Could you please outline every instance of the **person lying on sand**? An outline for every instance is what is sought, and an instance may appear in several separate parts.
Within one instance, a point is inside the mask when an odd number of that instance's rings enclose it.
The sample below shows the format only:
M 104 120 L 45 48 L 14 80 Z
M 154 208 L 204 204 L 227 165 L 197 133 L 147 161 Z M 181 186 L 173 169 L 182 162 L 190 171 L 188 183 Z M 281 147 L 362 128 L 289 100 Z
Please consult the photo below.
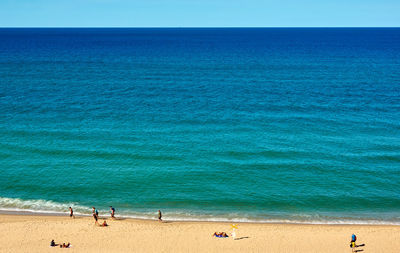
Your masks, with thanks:
M 224 232 L 217 232 L 219 233 L 215 232 L 213 235 L 213 236 L 218 237 L 228 237 L 228 235 Z
M 68 244 L 63 243 L 62 246 L 60 243 L 60 248 L 69 248 L 70 247 L 70 243 L 68 241 Z
M 106 222 L 105 220 L 101 225 L 98 226 L 105 227 L 109 225 L 106 223 Z
M 52 247 L 58 246 L 59 245 L 55 243 L 54 239 L 53 239 L 50 244 L 51 248 Z

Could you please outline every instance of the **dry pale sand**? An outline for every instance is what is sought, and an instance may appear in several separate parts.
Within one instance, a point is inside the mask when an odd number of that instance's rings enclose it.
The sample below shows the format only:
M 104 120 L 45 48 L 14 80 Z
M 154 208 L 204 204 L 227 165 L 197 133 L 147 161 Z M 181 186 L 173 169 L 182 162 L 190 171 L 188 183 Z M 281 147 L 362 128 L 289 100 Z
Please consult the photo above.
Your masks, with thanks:
M 349 241 L 352 233 L 357 234 L 359 244 L 366 243 L 362 249 L 366 252 L 379 253 L 400 252 L 400 226 L 362 225 L 307 225 L 285 224 L 260 224 L 238 223 L 237 240 L 230 238 L 221 239 L 212 237 L 212 233 L 216 231 L 230 231 L 231 224 L 227 223 L 207 222 L 166 222 L 135 220 L 130 219 L 120 220 L 112 220 L 108 219 L 109 227 L 99 227 L 94 225 L 91 217 L 78 217 L 74 220 L 67 217 L 15 215 L 0 215 L 0 252 L 114 252 L 308 252 L 330 252 L 334 253 L 351 252 Z M 53 238 L 56 242 L 69 242 L 74 246 L 69 249 L 52 248 L 48 245 Z

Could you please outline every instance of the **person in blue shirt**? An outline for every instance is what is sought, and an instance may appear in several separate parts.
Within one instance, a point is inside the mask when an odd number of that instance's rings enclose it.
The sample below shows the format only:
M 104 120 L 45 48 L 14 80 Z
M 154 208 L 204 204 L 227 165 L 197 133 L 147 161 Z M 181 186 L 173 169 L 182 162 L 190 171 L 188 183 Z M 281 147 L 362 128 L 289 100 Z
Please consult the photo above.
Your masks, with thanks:
M 356 238 L 357 239 L 355 234 L 352 234 L 351 239 L 350 247 L 352 248 L 352 251 L 353 253 L 356 247 L 356 243 L 355 245 L 356 242 Z
M 352 252 L 364 251 L 362 250 L 356 250 L 356 247 L 362 247 L 366 245 L 364 244 L 357 245 L 356 242 L 357 238 L 355 234 L 352 234 L 351 239 L 350 247 L 352 248 Z

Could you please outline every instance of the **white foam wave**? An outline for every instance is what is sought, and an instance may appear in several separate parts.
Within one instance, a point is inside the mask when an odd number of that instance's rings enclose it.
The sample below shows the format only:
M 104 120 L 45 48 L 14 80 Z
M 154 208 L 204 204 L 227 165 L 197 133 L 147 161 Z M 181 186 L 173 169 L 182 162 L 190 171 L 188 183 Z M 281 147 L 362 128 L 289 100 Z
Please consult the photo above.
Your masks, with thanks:
M 26 212 L 40 213 L 57 214 L 62 214 L 69 213 L 69 207 L 73 208 L 75 213 L 80 214 L 90 214 L 90 208 L 82 206 L 76 203 L 59 203 L 47 200 L 37 199 L 39 200 L 24 200 L 17 198 L 6 198 L 0 197 L 0 210 L 3 211 Z
M 277 218 L 263 219 L 258 218 L 234 216 L 227 218 L 215 216 L 207 215 L 197 215 L 189 216 L 185 214 L 179 213 L 171 213 L 169 212 L 165 219 L 171 221 L 183 221 L 206 222 L 223 222 L 246 223 L 258 223 L 281 224 L 300 224 L 341 225 L 400 225 L 400 221 L 388 220 L 357 219 L 341 219 L 337 218 L 323 219 L 301 219 L 297 218 L 281 219 Z M 156 219 L 154 213 L 150 214 L 128 214 L 126 213 L 119 216 L 126 218 L 139 219 Z
M 369 219 L 362 218 L 358 219 L 329 217 L 318 217 L 307 215 L 294 215 L 287 218 L 277 218 L 279 217 L 269 218 L 245 217 L 240 214 L 217 215 L 196 213 L 184 212 L 167 212 L 164 216 L 166 220 L 173 221 L 207 221 L 211 222 L 260 223 L 275 223 L 298 224 L 335 224 L 339 225 L 352 224 L 358 224 L 362 225 L 366 224 L 373 225 L 400 225 L 400 220 L 396 219 L 387 220 Z M 60 203 L 52 201 L 39 199 L 37 200 L 24 200 L 17 198 L 6 198 L 0 197 L 0 211 L 17 213 L 34 213 L 54 215 L 68 214 L 70 205 L 74 209 L 74 213 L 80 215 L 91 215 L 91 208 L 87 206 L 83 206 L 76 203 Z M 156 219 L 156 212 L 139 212 L 123 210 L 117 213 L 119 217 L 137 219 Z M 108 214 L 108 210 L 99 210 L 101 215 Z

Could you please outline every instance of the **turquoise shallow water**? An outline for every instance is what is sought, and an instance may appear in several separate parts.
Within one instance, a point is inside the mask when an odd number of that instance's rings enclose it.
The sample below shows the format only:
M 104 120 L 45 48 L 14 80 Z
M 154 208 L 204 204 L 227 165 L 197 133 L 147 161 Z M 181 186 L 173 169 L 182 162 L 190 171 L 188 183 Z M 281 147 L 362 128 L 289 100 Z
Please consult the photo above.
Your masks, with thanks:
M 167 219 L 258 221 L 340 223 L 400 223 L 400 33 L 400 29 L 348 29 L 0 29 L 0 210 L 28 210 L 44 212 L 66 212 L 71 204 L 78 213 L 89 214 L 91 206 L 96 206 L 104 213 L 109 205 L 115 206 L 118 214 L 134 217 L 154 218 L 158 209 L 163 210 Z

